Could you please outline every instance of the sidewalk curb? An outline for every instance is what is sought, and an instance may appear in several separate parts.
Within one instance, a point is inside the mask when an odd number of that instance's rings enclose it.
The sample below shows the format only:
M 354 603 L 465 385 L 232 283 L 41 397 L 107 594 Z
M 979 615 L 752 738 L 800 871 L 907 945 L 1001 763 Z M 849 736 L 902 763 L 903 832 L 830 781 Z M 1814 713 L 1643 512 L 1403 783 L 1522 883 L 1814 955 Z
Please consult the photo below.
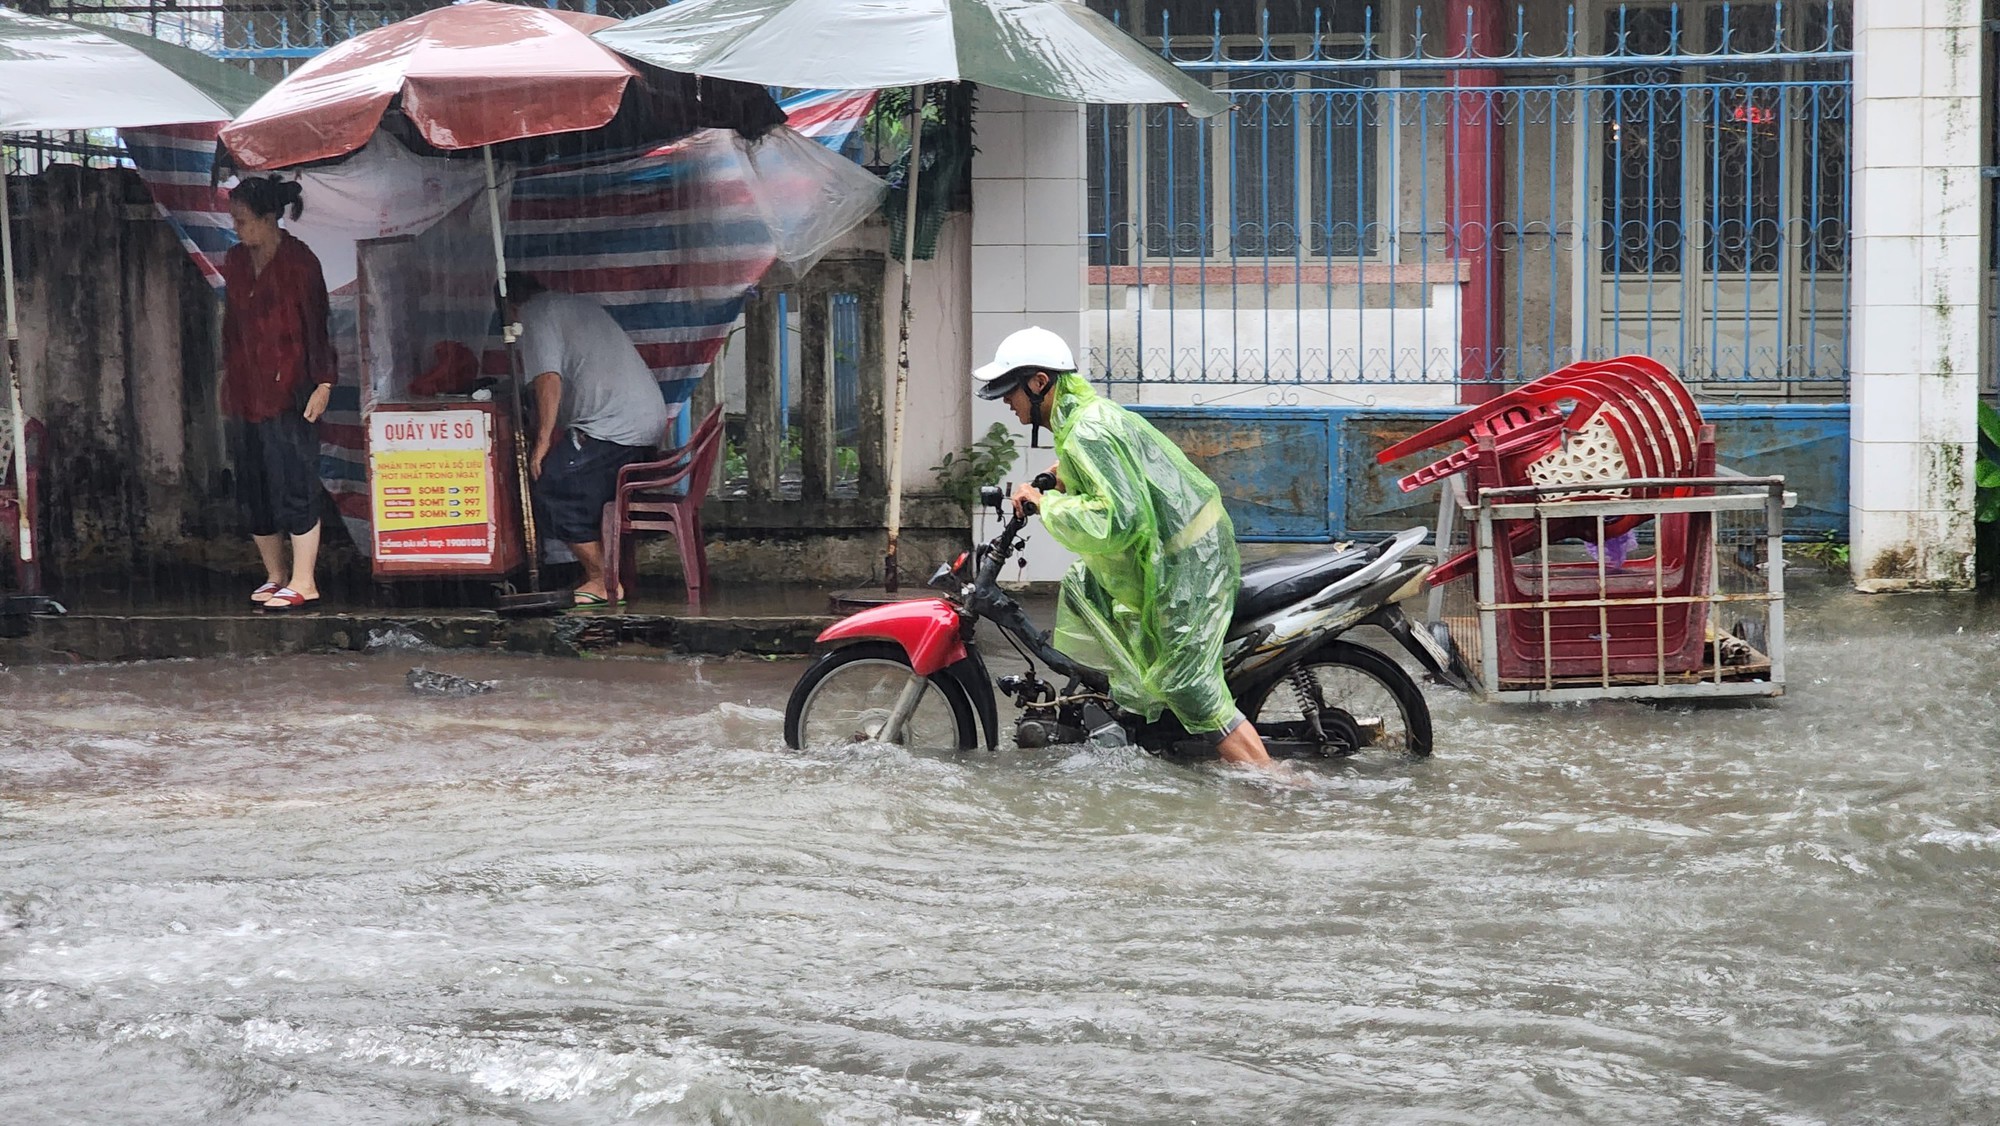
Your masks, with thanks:
M 433 615 L 318 613 L 127 615 L 77 614 L 28 618 L 24 633 L 0 639 L 0 665 L 14 665 L 263 656 L 298 653 L 401 651 L 429 647 L 444 650 L 494 650 L 555 656 L 577 656 L 628 646 L 699 655 L 791 655 L 808 653 L 817 634 L 834 619 L 830 616 L 700 617 L 600 614 L 508 619 L 486 612 Z

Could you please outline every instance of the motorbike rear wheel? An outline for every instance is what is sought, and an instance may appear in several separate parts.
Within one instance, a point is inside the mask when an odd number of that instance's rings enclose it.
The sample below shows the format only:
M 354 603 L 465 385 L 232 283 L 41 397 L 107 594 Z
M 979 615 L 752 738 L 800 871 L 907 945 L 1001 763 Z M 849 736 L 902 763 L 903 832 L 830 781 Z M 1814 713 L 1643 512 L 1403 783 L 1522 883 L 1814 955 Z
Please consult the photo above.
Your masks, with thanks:
M 1243 710 L 1276 755 L 1287 745 L 1328 757 L 1345 757 L 1364 750 L 1426 758 L 1432 750 L 1432 724 L 1429 709 L 1417 684 L 1397 662 L 1372 648 L 1343 641 L 1332 641 L 1316 650 Z M 1315 736 L 1307 713 L 1317 711 L 1320 723 Z
M 788 701 L 785 718 L 785 742 L 792 750 L 879 741 L 882 728 L 913 674 L 907 654 L 894 644 L 870 642 L 836 648 L 815 659 L 795 686 Z M 974 710 L 963 686 L 941 672 L 930 677 L 896 744 L 918 748 L 972 750 L 979 744 Z

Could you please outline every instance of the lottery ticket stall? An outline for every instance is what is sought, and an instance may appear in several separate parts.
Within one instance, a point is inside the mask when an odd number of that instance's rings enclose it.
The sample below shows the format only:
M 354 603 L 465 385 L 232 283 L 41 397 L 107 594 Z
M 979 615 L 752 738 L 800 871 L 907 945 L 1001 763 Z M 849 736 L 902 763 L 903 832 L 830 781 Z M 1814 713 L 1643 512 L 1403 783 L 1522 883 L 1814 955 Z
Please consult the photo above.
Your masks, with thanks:
M 376 580 L 447 577 L 504 580 L 534 562 L 527 549 L 528 522 L 522 502 L 517 443 L 520 386 L 505 371 L 488 372 L 489 343 L 495 339 L 494 289 L 498 272 L 473 199 L 419 234 L 357 244 L 357 365 L 362 388 L 369 552 Z
M 616 21 L 577 13 L 471 0 L 367 32 L 307 62 L 221 131 L 221 152 L 243 173 L 293 168 L 307 180 L 308 222 L 326 180 L 351 171 L 356 199 L 365 200 L 350 248 L 353 368 L 343 365 L 342 384 L 354 388 L 330 435 L 322 427 L 324 473 L 355 543 L 370 555 L 375 578 L 492 578 L 501 584 L 500 610 L 560 607 L 569 593 L 541 591 L 542 553 L 530 504 L 522 382 L 511 329 L 501 324 L 506 272 L 524 268 L 553 289 L 596 297 L 621 322 L 677 411 L 703 376 L 751 289 L 777 261 L 802 267 L 879 203 L 881 182 L 781 126 L 785 114 L 762 86 L 702 79 L 624 60 L 587 37 Z M 404 167 L 370 181 L 369 159 Z M 509 577 L 526 570 L 527 590 L 514 589 Z

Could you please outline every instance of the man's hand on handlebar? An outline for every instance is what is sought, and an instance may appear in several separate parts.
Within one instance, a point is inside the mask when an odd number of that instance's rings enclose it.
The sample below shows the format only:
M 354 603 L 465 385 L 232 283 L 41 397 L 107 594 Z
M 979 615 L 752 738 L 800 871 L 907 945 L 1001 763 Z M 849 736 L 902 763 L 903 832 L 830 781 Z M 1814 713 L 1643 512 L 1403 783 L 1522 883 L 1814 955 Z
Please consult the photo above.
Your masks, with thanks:
M 1015 514 L 1032 515 L 1039 509 L 1043 492 L 1030 483 L 1023 483 L 1015 488 L 1012 497 Z
M 1051 471 L 1036 475 L 1032 482 L 1017 486 L 1012 495 L 1015 510 L 1018 514 L 1033 515 L 1040 507 L 1043 491 L 1052 489 L 1060 490 L 1060 482 L 1055 473 L 1055 467 L 1051 466 Z

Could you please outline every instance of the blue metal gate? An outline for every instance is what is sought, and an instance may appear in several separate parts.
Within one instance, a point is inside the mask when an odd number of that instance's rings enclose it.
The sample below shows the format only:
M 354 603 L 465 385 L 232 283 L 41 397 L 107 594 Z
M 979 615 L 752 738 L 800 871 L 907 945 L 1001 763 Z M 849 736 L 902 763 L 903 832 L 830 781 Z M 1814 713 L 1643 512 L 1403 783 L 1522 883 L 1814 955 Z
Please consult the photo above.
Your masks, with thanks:
M 1184 67 L 1230 95 L 1236 112 L 1203 123 L 1172 107 L 1090 111 L 1088 225 L 1091 372 L 1143 401 L 1274 403 L 1454 402 L 1463 386 L 1528 379 L 1573 360 L 1639 351 L 1666 361 L 1709 397 L 1837 399 L 1846 393 L 1851 17 L 1847 2 L 1634 4 L 1570 9 L 1523 5 L 1510 29 L 1474 25 L 1477 12 L 1455 5 L 1443 34 L 1426 34 L 1416 7 L 1296 4 L 1259 0 L 1221 7 L 1163 0 L 1091 0 L 1091 6 L 1138 29 Z

